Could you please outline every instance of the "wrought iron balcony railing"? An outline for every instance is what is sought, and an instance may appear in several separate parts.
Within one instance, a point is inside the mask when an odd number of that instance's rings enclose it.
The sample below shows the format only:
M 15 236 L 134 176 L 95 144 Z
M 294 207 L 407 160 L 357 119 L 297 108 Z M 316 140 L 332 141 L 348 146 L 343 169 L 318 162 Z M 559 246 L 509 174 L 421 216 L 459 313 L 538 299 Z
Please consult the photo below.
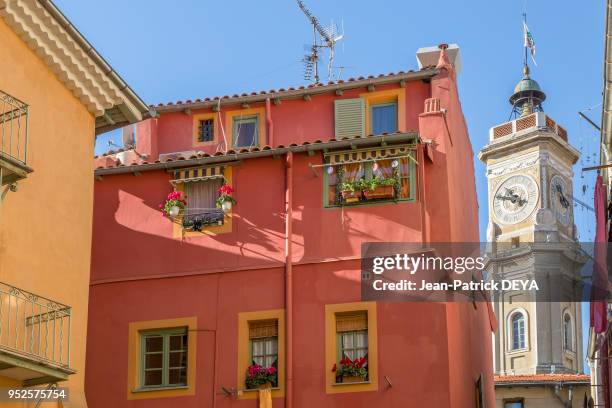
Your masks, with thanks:
M 16 98 L 0 90 L 0 185 L 12 183 L 22 178 L 26 177 L 31 170 L 27 165 L 28 133 L 29 114 L 28 105 Z
M 0 154 L 25 165 L 27 164 L 28 128 L 28 105 L 14 97 L 0 90 Z
M 34 367 L 38 364 L 70 372 L 70 351 L 71 307 L 1 282 L 0 282 L 0 355 L 6 355 L 13 359 L 26 360 Z
M 183 228 L 195 231 L 200 231 L 207 226 L 212 226 L 223 225 L 224 221 L 224 213 L 221 209 L 215 208 L 204 208 L 200 209 L 196 208 L 197 209 L 186 209 L 182 217 L 182 222 Z

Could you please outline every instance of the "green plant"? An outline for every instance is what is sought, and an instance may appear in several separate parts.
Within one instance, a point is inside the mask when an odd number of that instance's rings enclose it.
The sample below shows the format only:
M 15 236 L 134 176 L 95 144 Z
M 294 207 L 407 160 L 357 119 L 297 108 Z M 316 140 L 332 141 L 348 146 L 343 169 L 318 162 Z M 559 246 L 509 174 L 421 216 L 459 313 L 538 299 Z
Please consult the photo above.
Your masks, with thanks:
M 340 191 L 345 192 L 353 192 L 356 190 L 356 186 L 354 182 L 347 181 L 343 181 L 345 182 L 340 183 Z
M 356 182 L 359 190 L 364 191 L 371 191 L 375 190 L 378 184 L 377 180 L 375 179 L 365 180 L 367 179 L 362 178 Z
M 174 192 L 169 193 L 164 204 L 160 204 L 160 208 L 163 216 L 170 216 L 170 211 L 172 207 L 177 207 L 183 209 L 187 206 L 186 196 L 184 196 L 182 192 L 176 191 L 172 191 Z
M 273 386 L 277 386 L 278 380 L 278 376 L 277 361 L 275 361 L 271 367 L 265 368 L 260 365 L 253 362 L 253 364 L 247 368 L 246 378 L 245 383 L 247 389 L 252 389 L 264 384 L 269 383 Z
M 367 363 L 367 357 L 356 358 L 352 360 L 344 355 L 337 366 L 335 363 L 331 371 L 336 373 L 336 377 L 343 377 L 347 376 L 360 377 L 365 380 L 368 374 Z
M 236 201 L 231 194 L 234 192 L 233 188 L 229 185 L 225 184 L 218 189 L 219 196 L 216 200 L 216 207 L 221 208 L 223 203 L 226 202 L 231 202 L 233 206 L 237 203 Z
M 397 181 L 396 177 L 386 177 L 388 178 L 383 177 L 379 177 L 377 180 L 378 185 L 383 186 L 393 186 L 395 185 Z

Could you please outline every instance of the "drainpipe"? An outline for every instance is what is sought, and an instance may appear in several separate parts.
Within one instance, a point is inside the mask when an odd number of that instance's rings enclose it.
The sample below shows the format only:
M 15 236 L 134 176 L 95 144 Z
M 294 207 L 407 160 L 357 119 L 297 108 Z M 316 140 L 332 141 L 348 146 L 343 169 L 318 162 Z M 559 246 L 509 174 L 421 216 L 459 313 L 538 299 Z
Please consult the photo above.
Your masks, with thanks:
M 562 386 L 562 384 L 556 384 L 554 387 L 554 393 L 558 400 L 562 402 L 564 406 L 564 407 L 571 408 L 572 406 L 573 392 L 573 388 L 570 384 L 568 387 L 568 399 L 567 401 L 563 399 L 560 393 Z
M 272 119 L 271 110 L 270 98 L 268 98 L 267 97 L 265 106 L 266 112 L 266 119 L 268 138 L 268 144 L 272 147 L 274 147 L 274 128 Z
M 292 261 L 292 220 L 293 216 L 292 212 L 293 202 L 293 154 L 290 150 L 286 156 L 286 180 L 285 203 L 286 207 L 285 226 L 285 322 L 286 332 L 285 336 L 286 340 L 286 362 L 285 366 L 286 380 L 285 408 L 292 408 L 293 382 L 293 303 Z
M 418 182 L 420 200 L 421 214 L 421 234 L 422 236 L 421 241 L 424 245 L 424 243 L 428 242 L 428 225 L 426 211 L 426 204 L 425 167 L 424 153 L 425 145 L 421 143 L 418 146 L 418 163 L 417 167 L 420 171 L 419 184 Z

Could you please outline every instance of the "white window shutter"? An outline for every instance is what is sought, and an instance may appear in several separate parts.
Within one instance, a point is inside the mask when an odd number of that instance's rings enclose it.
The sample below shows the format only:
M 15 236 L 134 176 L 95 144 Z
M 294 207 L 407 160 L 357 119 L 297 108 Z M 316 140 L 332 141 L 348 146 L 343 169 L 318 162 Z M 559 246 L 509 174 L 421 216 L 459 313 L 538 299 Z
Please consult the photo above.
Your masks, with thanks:
M 351 99 L 343 99 L 335 100 L 335 138 L 338 139 L 348 137 L 356 137 L 365 135 L 365 115 L 364 100 L 361 98 L 353 98 Z

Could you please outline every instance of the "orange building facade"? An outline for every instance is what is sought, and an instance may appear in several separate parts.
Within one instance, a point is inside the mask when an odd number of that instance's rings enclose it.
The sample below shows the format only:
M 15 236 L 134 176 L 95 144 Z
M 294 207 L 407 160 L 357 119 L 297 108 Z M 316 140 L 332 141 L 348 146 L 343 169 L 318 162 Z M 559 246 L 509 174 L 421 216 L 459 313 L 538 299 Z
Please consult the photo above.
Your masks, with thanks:
M 149 109 L 110 68 L 95 50 L 50 1 L 0 1 L 0 163 L 0 386 L 2 390 L 1 406 L 34 406 L 41 402 L 36 398 L 21 402 L 9 402 L 4 387 L 32 390 L 58 387 L 67 388 L 71 407 L 86 407 L 84 385 L 93 198 L 93 183 L 90 158 L 94 150 L 95 134 L 106 129 L 140 121 Z M 57 399 L 41 406 L 61 406 Z
M 455 70 L 443 50 L 437 67 L 326 84 L 156 106 L 158 116 L 136 126 L 136 147 L 96 157 L 86 388 L 89 407 L 252 407 L 269 398 L 273 407 L 372 407 L 470 407 L 494 404 L 491 351 L 491 332 L 495 318 L 485 303 L 438 303 L 374 302 L 361 300 L 361 244 L 368 242 L 479 242 L 472 150 L 457 91 Z M 173 190 L 183 193 L 188 206 L 172 217 L 161 217 L 159 206 Z M 230 184 L 236 203 L 225 211 L 215 208 L 218 187 Z M 271 388 L 260 392 L 253 373 L 255 363 L 269 374 Z M 341 375 L 342 358 L 361 361 L 357 375 Z M 360 190 L 358 180 L 378 182 L 376 190 Z

